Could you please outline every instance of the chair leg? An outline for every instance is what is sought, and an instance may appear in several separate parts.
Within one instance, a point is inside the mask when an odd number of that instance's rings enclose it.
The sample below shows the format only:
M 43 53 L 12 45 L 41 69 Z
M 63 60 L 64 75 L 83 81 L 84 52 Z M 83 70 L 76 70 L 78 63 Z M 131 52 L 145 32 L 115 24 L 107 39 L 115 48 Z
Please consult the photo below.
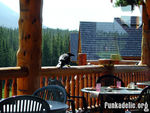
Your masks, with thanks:
M 71 103 L 72 113 L 75 113 L 75 105 L 74 100 L 69 99 L 67 100 Z

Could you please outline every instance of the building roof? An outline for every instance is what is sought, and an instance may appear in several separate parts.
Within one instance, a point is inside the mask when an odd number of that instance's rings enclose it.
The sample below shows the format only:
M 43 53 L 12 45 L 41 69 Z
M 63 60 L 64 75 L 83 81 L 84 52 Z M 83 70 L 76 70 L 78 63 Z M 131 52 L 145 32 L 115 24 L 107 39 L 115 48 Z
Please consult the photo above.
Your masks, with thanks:
M 134 56 L 136 57 L 141 56 L 141 48 L 142 32 L 142 28 L 140 27 L 139 18 L 137 17 L 127 17 L 125 18 L 129 18 L 130 22 L 126 21 L 125 21 L 121 18 L 116 18 L 115 17 L 114 22 L 83 22 L 85 21 L 80 22 L 80 29 L 81 45 L 81 49 L 82 53 L 86 53 L 87 55 L 87 59 L 90 60 L 107 59 L 109 59 L 112 53 L 113 54 L 119 54 L 122 56 Z M 77 45 L 78 41 L 74 42 L 74 44 L 70 46 L 72 47 L 70 48 L 75 48 L 74 46 Z
M 70 36 L 70 46 L 71 44 L 70 48 L 70 52 L 74 54 L 76 56 L 73 56 L 71 60 L 73 61 L 77 61 L 77 57 L 78 47 L 78 33 L 71 33 Z

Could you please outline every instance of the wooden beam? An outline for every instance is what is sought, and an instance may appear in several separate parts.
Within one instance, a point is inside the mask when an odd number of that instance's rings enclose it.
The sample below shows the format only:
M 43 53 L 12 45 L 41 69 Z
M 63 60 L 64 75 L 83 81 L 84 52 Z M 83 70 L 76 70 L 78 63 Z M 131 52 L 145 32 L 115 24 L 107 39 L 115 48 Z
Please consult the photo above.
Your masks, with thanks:
M 121 65 L 121 64 L 124 65 L 134 65 L 140 62 L 140 60 L 123 60 L 117 61 L 117 59 L 114 63 L 114 64 Z M 97 60 L 87 60 L 87 65 L 89 63 L 90 64 L 99 65 L 101 63 Z
M 8 79 L 17 78 L 18 76 L 18 78 L 22 77 L 26 77 L 28 73 L 28 69 L 27 68 L 15 67 L 6 67 L 4 68 L 0 68 L 0 80 Z
M 41 60 L 41 52 L 42 34 L 42 10 L 43 0 L 20 0 L 20 9 L 19 28 L 19 49 L 17 55 L 17 66 L 26 67 L 27 67 L 29 72 L 27 77 L 23 78 L 18 78 L 17 81 L 17 93 L 18 95 L 33 94 L 34 91 L 40 87 L 40 78 Z
M 44 76 L 49 76 L 54 75 L 52 76 L 60 75 L 58 76 L 66 75 L 70 75 L 81 74 L 96 73 L 101 72 L 106 70 L 102 67 L 104 66 L 72 66 L 69 68 L 65 68 L 61 69 L 56 67 L 42 67 L 41 71 L 41 75 Z
M 61 69 L 56 67 L 42 67 L 41 70 L 41 76 L 54 76 L 58 75 L 61 76 L 65 75 L 67 76 L 81 74 L 86 74 L 99 73 L 103 73 L 111 70 L 110 69 L 109 67 L 105 67 L 101 65 L 93 65 L 95 66 L 91 65 L 92 66 L 88 65 L 90 66 L 72 66 L 69 68 L 65 68 Z M 150 68 L 145 65 L 143 66 L 131 65 L 133 66 L 125 65 L 116 65 L 113 67 L 113 71 L 114 73 L 121 72 L 135 72 L 146 71 L 150 69 Z
M 121 73 L 128 72 L 137 72 L 146 71 L 150 70 L 150 68 L 148 66 L 144 65 L 140 66 L 136 65 L 129 65 L 131 66 L 127 65 L 115 65 L 114 68 L 114 72 L 116 73 L 123 72 Z

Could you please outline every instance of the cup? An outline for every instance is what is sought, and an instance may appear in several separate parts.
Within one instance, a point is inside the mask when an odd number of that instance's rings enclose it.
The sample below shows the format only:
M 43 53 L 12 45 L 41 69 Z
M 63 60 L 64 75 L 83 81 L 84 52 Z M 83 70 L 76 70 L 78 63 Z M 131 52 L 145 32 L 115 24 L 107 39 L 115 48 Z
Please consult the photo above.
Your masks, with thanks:
M 120 88 L 121 86 L 121 81 L 117 81 L 117 88 Z
M 101 83 L 97 83 L 96 86 L 96 91 L 100 91 L 101 89 Z
M 133 89 L 135 89 L 135 83 L 133 82 L 130 83 L 130 88 Z

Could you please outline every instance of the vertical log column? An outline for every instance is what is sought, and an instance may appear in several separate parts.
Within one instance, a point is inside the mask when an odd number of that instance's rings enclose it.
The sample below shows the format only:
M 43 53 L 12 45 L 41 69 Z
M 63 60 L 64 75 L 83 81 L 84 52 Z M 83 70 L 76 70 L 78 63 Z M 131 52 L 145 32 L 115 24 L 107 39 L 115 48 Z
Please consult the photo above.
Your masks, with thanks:
M 142 17 L 143 23 L 142 40 L 142 51 L 141 58 L 142 64 L 146 64 L 146 65 L 150 66 L 150 0 L 146 0 L 144 4 L 143 2 L 143 6 L 142 15 L 143 13 Z M 146 76 L 147 80 L 150 80 L 150 76 L 148 75 L 150 75 L 150 71 L 149 70 L 146 74 L 147 78 Z
M 145 2 L 147 3 L 143 3 L 143 9 L 142 13 L 143 15 L 142 16 L 143 24 L 142 39 L 142 53 L 141 57 L 142 61 L 142 64 L 148 64 L 146 65 L 150 66 L 150 17 L 147 15 L 150 15 L 148 11 L 148 7 L 150 7 L 150 1 L 148 0 Z
M 18 78 L 17 81 L 17 95 L 33 94 L 33 93 L 36 89 L 40 87 L 40 79 L 41 61 L 41 51 L 42 33 L 42 10 L 43 0 L 20 0 L 20 9 L 19 28 L 19 49 L 17 53 L 17 66 L 26 67 L 28 68 L 28 76 L 24 78 Z

